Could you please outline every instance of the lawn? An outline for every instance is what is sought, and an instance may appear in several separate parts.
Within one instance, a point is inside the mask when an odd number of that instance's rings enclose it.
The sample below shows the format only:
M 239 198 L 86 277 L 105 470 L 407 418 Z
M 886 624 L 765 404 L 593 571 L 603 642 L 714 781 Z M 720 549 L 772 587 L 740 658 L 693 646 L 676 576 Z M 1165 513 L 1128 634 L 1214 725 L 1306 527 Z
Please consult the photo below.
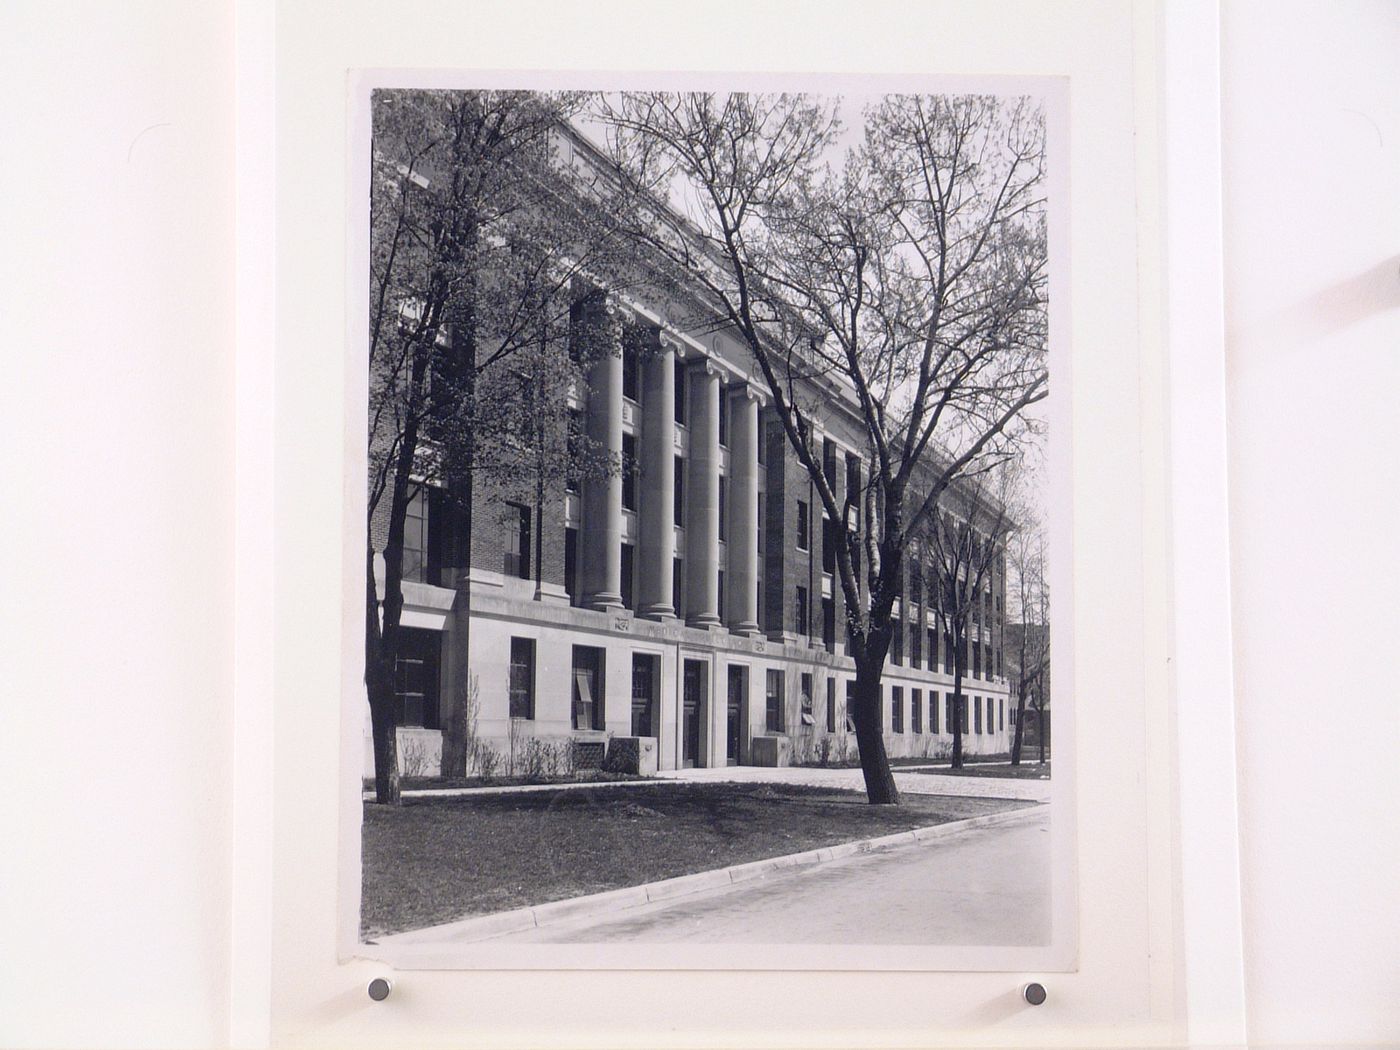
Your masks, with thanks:
M 513 909 L 995 812 L 1025 804 L 1007 800 L 905 795 L 898 807 L 873 807 L 858 792 L 759 784 L 676 784 L 411 799 L 398 808 L 368 804 L 364 806 L 362 932 L 367 938 L 483 914 Z
M 1022 765 L 970 763 L 959 769 L 954 769 L 948 766 L 903 770 L 907 773 L 929 775 L 944 775 L 1027 780 L 1051 780 L 1051 765 L 1048 760 L 1044 766 L 1023 758 Z

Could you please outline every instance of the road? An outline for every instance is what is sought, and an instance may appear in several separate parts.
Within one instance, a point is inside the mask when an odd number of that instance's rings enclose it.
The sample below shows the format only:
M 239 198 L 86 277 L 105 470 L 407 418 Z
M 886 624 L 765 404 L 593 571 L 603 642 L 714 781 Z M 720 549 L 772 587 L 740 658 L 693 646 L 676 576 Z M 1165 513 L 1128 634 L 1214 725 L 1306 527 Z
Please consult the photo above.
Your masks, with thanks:
M 875 854 L 859 855 L 803 870 L 771 876 L 673 900 L 627 909 L 607 916 L 548 926 L 492 939 L 512 943 L 673 943 L 982 945 L 1015 946 L 1047 944 L 1050 937 L 1050 840 L 1048 807 L 1040 807 L 1014 823 L 974 829 L 944 839 Z

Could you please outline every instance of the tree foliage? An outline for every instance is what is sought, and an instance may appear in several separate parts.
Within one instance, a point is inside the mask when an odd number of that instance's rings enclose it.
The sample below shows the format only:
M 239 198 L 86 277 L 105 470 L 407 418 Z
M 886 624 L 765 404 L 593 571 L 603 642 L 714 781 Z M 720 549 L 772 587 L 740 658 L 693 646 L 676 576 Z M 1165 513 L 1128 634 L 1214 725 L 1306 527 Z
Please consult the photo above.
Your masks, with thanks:
M 374 96 L 371 188 L 368 485 L 365 615 L 366 677 L 375 740 L 376 796 L 381 803 L 398 801 L 393 680 L 403 601 L 403 546 L 406 508 L 420 485 L 440 486 L 453 519 L 448 564 L 461 567 L 470 563 L 473 494 L 478 476 L 509 486 L 534 478 L 538 490 L 600 457 L 586 440 L 559 439 L 568 429 L 566 392 L 597 356 L 614 351 L 592 327 L 578 325 L 579 312 L 602 297 L 590 274 L 622 272 L 616 223 L 567 162 L 569 140 L 563 129 L 585 97 L 522 91 L 376 91 Z M 450 698 L 444 737 L 444 772 L 460 776 L 465 763 L 463 697 Z M 376 520 L 385 522 L 383 544 L 375 550 Z M 376 579 L 376 553 L 382 561 L 382 591 Z

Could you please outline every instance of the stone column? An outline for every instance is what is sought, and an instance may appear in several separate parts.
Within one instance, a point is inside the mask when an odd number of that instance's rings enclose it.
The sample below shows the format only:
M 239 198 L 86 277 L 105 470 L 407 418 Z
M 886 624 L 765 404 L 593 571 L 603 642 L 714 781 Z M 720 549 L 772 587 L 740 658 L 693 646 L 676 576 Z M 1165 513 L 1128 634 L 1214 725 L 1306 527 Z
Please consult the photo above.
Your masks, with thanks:
M 674 399 L 675 346 L 663 333 L 659 346 L 643 363 L 642 464 L 638 579 L 640 616 L 664 620 L 676 615 L 672 590 L 675 546 L 673 493 L 675 472 L 674 445 L 675 426 Z
M 687 624 L 707 628 L 719 626 L 718 591 L 719 546 L 718 512 L 720 464 L 719 425 L 720 371 L 711 360 L 707 359 L 689 372 L 690 461 L 686 505 L 686 522 Z
M 603 478 L 591 478 L 582 482 L 581 578 L 587 607 L 605 611 L 621 607 L 622 478 L 619 474 Z M 609 311 L 597 310 L 589 318 L 587 323 L 607 326 L 608 350 L 590 369 L 586 425 L 588 434 L 601 454 L 604 449 L 615 459 L 620 457 L 622 444 L 623 365 L 618 321 Z
M 759 396 L 754 388 L 746 384 L 731 397 L 729 438 L 730 442 L 728 549 L 727 603 L 729 607 L 727 619 L 731 630 L 748 635 L 758 634 L 756 593 L 759 569 L 757 543 Z

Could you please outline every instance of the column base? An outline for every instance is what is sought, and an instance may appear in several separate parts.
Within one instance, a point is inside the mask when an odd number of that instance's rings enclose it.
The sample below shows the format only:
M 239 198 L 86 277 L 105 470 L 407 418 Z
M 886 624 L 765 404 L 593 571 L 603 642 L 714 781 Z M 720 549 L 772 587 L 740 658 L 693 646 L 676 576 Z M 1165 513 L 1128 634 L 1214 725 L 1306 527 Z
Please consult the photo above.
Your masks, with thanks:
M 622 598 L 620 594 L 599 593 L 592 596 L 584 603 L 586 607 L 595 611 L 606 612 L 613 612 L 623 608 Z
M 662 621 L 678 619 L 677 612 L 671 604 L 659 604 L 644 605 L 638 611 L 637 615 L 644 618 Z
M 757 623 L 753 621 L 742 621 L 729 627 L 730 631 L 734 634 L 748 637 L 759 636 L 763 633 Z
M 699 614 L 686 618 L 686 625 L 693 628 L 705 630 L 715 630 L 722 629 L 723 625 L 718 616 L 711 614 Z

